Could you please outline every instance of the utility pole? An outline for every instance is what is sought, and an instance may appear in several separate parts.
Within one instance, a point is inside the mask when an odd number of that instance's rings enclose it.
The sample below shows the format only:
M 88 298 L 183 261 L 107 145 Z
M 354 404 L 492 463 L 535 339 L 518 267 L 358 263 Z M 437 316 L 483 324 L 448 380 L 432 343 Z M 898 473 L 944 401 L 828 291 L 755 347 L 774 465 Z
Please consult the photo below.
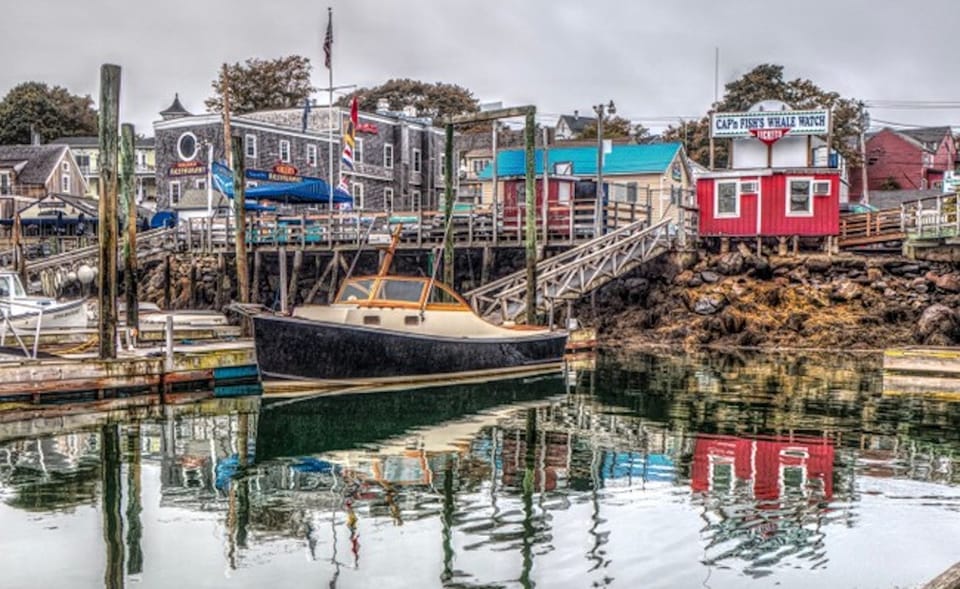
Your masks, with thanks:
M 228 167 L 233 168 L 235 158 L 233 157 L 231 124 L 230 117 L 230 102 L 229 73 L 227 63 L 222 64 L 222 85 L 221 92 L 223 100 L 223 121 L 224 139 L 225 157 Z M 239 157 L 243 157 L 242 151 Z
M 608 105 L 600 104 L 593 107 L 594 112 L 598 115 L 597 124 L 597 182 L 595 212 L 595 237 L 599 237 L 602 229 L 602 214 L 604 203 L 605 191 L 603 187 L 603 162 L 604 158 L 603 133 L 603 121 L 606 113 L 612 115 L 616 113 L 616 108 L 612 99 Z
M 249 279 L 247 267 L 247 256 L 245 238 L 246 228 L 245 217 L 245 164 L 243 156 L 244 147 L 242 137 L 236 137 L 232 147 L 235 164 L 234 169 L 234 194 L 235 244 L 236 266 L 239 298 L 241 303 L 250 303 L 249 284 Z
M 135 133 L 133 124 L 123 124 L 121 128 L 120 159 L 120 180 L 121 192 L 126 213 L 126 223 L 123 246 L 124 260 L 125 310 L 126 328 L 133 337 L 139 332 L 138 311 L 137 253 L 136 240 L 137 217 L 135 191 Z M 135 338 L 130 342 L 135 343 Z
M 115 359 L 117 355 L 117 315 L 116 310 L 117 288 L 117 189 L 119 103 L 121 67 L 104 63 L 101 67 L 99 133 L 99 148 L 100 158 L 98 223 L 99 257 L 98 287 L 99 307 L 98 330 L 100 359 Z
M 869 194 L 867 164 L 868 166 L 865 138 L 866 131 L 870 124 L 870 119 L 869 114 L 864 108 L 860 118 L 860 132 L 859 137 L 861 157 L 862 161 L 861 168 L 862 192 L 861 202 L 865 204 L 869 204 Z M 829 158 L 829 150 L 828 155 Z

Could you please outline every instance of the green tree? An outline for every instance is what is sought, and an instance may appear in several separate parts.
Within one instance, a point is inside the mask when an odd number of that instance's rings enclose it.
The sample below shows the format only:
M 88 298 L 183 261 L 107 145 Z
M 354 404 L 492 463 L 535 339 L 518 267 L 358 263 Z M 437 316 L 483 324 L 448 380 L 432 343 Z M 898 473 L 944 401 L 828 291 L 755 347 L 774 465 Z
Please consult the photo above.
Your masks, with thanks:
M 367 88 L 362 88 L 340 98 L 336 104 L 343 106 L 349 105 L 353 97 L 357 95 L 359 108 L 368 111 L 375 111 L 380 101 L 385 100 L 390 110 L 399 111 L 408 106 L 415 107 L 417 116 L 431 118 L 437 125 L 443 117 L 479 112 L 478 101 L 470 91 L 458 85 L 440 82 L 432 83 L 408 79 L 392 79 L 378 86 Z
M 261 110 L 289 108 L 303 106 L 304 102 L 316 89 L 310 85 L 311 65 L 309 59 L 301 56 L 293 55 L 270 60 L 254 58 L 248 59 L 243 63 L 227 64 L 227 72 L 229 79 L 230 113 L 241 114 Z M 221 112 L 223 108 L 223 69 L 211 83 L 214 93 L 204 102 L 209 112 Z
M 781 100 L 795 109 L 830 109 L 832 113 L 833 134 L 831 147 L 841 153 L 851 165 L 859 165 L 860 156 L 852 140 L 859 135 L 865 105 L 860 101 L 841 97 L 837 92 L 823 90 L 811 81 L 806 79 L 784 80 L 783 66 L 771 64 L 761 64 L 739 79 L 727 84 L 723 98 L 716 106 L 716 112 L 744 112 L 752 105 L 762 100 L 770 99 Z M 683 141 L 691 158 L 704 165 L 709 165 L 709 116 L 693 121 L 685 121 L 679 126 L 671 126 L 664 134 L 664 141 Z M 716 140 L 715 145 L 715 166 L 726 167 L 729 156 L 729 141 Z
M 31 142 L 31 127 L 45 142 L 64 136 L 97 135 L 97 113 L 93 106 L 93 100 L 89 95 L 83 96 L 74 95 L 64 88 L 59 86 L 50 87 L 45 83 L 30 81 L 19 84 L 11 89 L 0 103 L 0 144 L 26 144 Z
M 650 130 L 640 123 L 635 125 L 628 120 L 619 116 L 605 116 L 603 126 L 603 134 L 605 139 L 626 138 L 632 138 L 636 143 L 646 144 L 654 141 L 658 138 L 652 134 Z M 580 140 L 597 139 L 597 127 L 596 123 L 588 123 L 576 137 L 576 139 Z

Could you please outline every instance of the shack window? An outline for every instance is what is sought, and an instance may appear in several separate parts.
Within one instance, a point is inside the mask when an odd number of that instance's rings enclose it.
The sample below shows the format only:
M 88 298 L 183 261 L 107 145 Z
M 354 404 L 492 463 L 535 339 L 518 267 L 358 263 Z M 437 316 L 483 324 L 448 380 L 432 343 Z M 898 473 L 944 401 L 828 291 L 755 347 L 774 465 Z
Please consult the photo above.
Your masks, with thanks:
M 734 180 L 730 181 L 720 181 L 715 184 L 715 209 L 717 217 L 739 217 L 739 208 L 738 181 Z
M 791 179 L 788 181 L 787 208 L 787 214 L 791 216 L 808 216 L 813 214 L 812 185 L 812 181 L 808 179 Z

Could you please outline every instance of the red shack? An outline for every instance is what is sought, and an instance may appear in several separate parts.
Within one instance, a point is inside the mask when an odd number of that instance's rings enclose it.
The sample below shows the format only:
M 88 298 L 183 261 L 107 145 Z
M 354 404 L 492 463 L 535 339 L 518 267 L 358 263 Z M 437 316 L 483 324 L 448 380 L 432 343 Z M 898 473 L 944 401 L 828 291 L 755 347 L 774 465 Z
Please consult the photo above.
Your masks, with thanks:
M 839 234 L 839 204 L 845 197 L 845 184 L 841 181 L 842 167 L 834 153 L 829 153 L 824 138 L 830 134 L 830 112 L 826 110 L 794 110 L 781 101 L 761 101 L 745 112 L 713 113 L 711 121 L 711 134 L 714 139 L 729 139 L 730 169 L 706 172 L 697 179 L 697 198 L 699 210 L 699 232 L 702 237 L 826 237 L 829 246 L 830 237 Z M 824 157 L 818 159 L 815 154 L 821 151 Z
M 703 175 L 697 182 L 697 197 L 700 214 L 700 236 L 744 237 L 815 236 L 836 235 L 839 231 L 840 176 L 838 171 L 824 168 L 771 168 L 773 169 L 733 170 Z

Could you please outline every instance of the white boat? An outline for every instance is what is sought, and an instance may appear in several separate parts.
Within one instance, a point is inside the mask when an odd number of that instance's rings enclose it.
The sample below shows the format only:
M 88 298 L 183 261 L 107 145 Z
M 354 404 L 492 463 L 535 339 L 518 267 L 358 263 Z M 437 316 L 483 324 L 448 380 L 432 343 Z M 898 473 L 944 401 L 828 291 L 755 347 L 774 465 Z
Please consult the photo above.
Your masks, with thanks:
M 52 298 L 39 296 L 28 296 L 17 273 L 10 271 L 0 271 L 0 309 L 7 322 L 7 326 L 19 330 L 36 330 L 39 324 L 40 330 L 74 328 L 87 328 L 89 320 L 86 301 L 82 299 L 67 301 L 58 301 Z

